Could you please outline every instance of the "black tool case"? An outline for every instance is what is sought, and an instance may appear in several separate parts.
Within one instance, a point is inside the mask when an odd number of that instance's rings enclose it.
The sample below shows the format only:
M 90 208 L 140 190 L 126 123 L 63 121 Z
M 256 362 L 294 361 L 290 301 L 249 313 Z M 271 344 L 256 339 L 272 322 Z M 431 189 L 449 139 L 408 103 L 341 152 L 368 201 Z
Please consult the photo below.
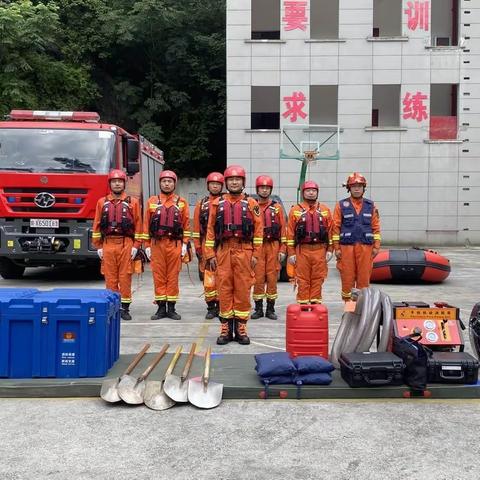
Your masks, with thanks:
M 478 360 L 471 355 L 465 352 L 433 352 L 428 361 L 428 383 L 445 383 L 468 384 L 473 384 L 477 383 L 478 377 L 479 364 Z
M 350 387 L 367 387 L 391 385 L 403 385 L 403 373 L 404 365 L 402 359 L 390 352 L 355 352 L 353 353 L 343 353 L 339 360 L 342 378 L 347 382 Z

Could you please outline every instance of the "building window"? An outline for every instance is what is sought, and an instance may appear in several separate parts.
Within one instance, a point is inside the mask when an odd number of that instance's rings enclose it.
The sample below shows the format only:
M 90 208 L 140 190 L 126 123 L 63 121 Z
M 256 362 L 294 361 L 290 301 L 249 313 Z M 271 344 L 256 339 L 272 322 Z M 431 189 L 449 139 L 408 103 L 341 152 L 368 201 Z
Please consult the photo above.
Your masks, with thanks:
M 372 127 L 398 127 L 400 124 L 400 85 L 373 85 L 372 100 Z
M 280 0 L 252 0 L 251 5 L 251 26 L 252 30 L 251 34 L 251 38 L 255 40 L 270 39 L 280 39 Z
M 311 0 L 310 5 L 310 39 L 338 39 L 339 12 L 339 0 Z
M 337 125 L 338 121 L 338 85 L 310 85 L 310 124 L 331 125 Z
M 458 84 L 432 84 L 430 96 L 430 140 L 456 140 L 458 132 L 457 112 L 458 94 Z
M 373 28 L 372 37 L 396 37 L 401 36 L 402 32 L 401 22 L 402 20 L 402 0 L 374 0 L 373 5 Z
M 447 46 L 454 46 L 458 45 L 458 33 L 459 11 L 459 4 L 458 0 L 436 0 L 431 2 L 431 22 L 432 46 L 438 47 Z
M 251 129 L 280 129 L 280 87 L 276 86 L 251 86 Z

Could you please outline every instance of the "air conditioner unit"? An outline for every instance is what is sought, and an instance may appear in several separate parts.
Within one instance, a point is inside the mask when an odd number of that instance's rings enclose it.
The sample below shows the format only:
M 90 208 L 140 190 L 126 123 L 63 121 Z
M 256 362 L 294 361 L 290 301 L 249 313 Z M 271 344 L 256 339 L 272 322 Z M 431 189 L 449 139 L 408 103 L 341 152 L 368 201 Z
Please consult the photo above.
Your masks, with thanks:
M 451 46 L 451 38 L 448 36 L 434 36 L 433 41 L 434 39 L 433 44 L 435 46 Z

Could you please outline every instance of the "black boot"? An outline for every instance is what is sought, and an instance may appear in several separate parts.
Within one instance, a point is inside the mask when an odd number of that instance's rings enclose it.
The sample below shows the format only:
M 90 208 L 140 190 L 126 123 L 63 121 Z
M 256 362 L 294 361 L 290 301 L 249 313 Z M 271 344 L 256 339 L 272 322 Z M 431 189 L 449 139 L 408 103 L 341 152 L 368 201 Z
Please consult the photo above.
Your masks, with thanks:
M 215 316 L 220 319 L 220 306 L 219 301 L 216 301 L 215 304 Z M 233 332 L 233 328 L 231 331 Z
M 129 308 L 130 304 L 128 303 L 122 303 L 121 306 L 121 319 L 128 321 L 133 319 L 132 318 L 129 312 Z
M 155 314 L 151 316 L 151 320 L 155 320 L 165 318 L 167 315 L 166 306 L 166 302 L 164 301 L 157 301 L 158 308 L 156 313 Z
M 246 323 L 248 322 L 240 320 L 235 320 L 235 339 L 239 344 L 244 345 L 248 345 L 250 344 L 250 340 L 247 333 Z
M 176 302 L 167 302 L 167 317 L 171 319 L 177 320 L 181 320 L 181 316 L 175 311 L 175 306 Z
M 275 304 L 275 300 L 267 300 L 266 313 L 265 312 L 266 317 L 273 320 L 277 320 L 278 318 L 275 312 L 274 306 Z
M 210 301 L 208 302 L 207 303 L 207 313 L 205 317 L 205 319 L 212 319 L 216 317 L 217 316 L 216 307 L 216 302 L 214 301 Z
M 251 316 L 251 319 L 258 319 L 263 317 L 264 316 L 263 307 L 263 300 L 256 300 L 255 303 L 255 307 L 254 311 Z
M 220 319 L 221 325 L 221 329 L 220 334 L 215 342 L 219 345 L 225 345 L 229 343 L 229 342 L 233 340 L 233 320 L 230 320 L 222 318 Z

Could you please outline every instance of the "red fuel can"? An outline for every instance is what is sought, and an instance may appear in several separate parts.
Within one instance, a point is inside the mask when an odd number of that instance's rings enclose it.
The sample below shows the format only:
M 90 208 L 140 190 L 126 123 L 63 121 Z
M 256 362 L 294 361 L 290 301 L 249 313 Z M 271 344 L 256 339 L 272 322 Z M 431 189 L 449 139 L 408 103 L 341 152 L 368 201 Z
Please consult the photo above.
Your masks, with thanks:
M 286 349 L 289 354 L 294 357 L 302 355 L 318 355 L 328 359 L 328 309 L 323 304 L 309 304 L 305 305 L 294 304 L 287 306 L 286 331 Z

